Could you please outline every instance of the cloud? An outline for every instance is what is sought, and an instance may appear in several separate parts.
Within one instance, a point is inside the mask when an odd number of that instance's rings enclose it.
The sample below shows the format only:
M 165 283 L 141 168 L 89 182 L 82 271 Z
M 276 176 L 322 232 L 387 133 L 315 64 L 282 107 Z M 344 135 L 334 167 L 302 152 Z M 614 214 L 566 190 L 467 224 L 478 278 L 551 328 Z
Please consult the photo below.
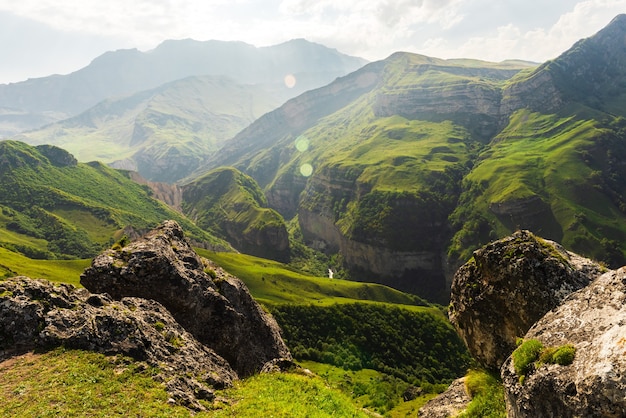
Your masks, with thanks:
M 537 26 L 533 27 L 526 24 L 512 21 L 494 28 L 487 28 L 486 32 L 472 35 L 460 40 L 436 36 L 425 40 L 419 50 L 422 54 L 438 56 L 444 58 L 463 57 L 478 58 L 494 61 L 516 58 L 540 62 L 554 58 L 571 47 L 576 41 L 594 34 L 608 24 L 612 18 L 626 10 L 626 0 L 587 0 L 571 5 L 567 11 L 563 13 L 557 9 L 552 11 L 558 13 L 551 24 L 544 27 Z M 534 10 L 533 4 L 528 3 L 528 10 Z

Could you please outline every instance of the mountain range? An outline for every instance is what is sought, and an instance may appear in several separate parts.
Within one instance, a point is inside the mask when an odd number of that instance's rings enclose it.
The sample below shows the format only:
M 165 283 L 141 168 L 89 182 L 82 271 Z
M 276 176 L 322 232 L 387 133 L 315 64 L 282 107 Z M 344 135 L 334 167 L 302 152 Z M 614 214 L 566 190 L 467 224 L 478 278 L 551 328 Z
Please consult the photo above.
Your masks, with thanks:
M 333 53 L 339 63 L 347 60 L 360 69 L 285 101 L 280 107 L 257 90 L 281 83 L 285 73 L 274 68 L 253 78 L 247 65 L 232 71 L 230 80 L 212 75 L 187 77 L 156 87 L 143 84 L 123 99 L 109 99 L 75 117 L 18 137 L 34 143 L 51 142 L 70 150 L 112 149 L 107 162 L 119 167 L 136 169 L 150 180 L 176 181 L 178 208 L 200 225 L 242 250 L 285 261 L 293 256 L 294 245 L 303 244 L 328 256 L 329 268 L 355 279 L 382 283 L 445 302 L 453 271 L 481 245 L 522 227 L 559 242 L 575 251 L 615 266 L 623 264 L 626 247 L 626 212 L 625 187 L 626 89 L 626 15 L 620 15 L 596 35 L 580 41 L 556 59 L 540 64 L 517 61 L 494 63 L 466 59 L 444 60 L 399 51 L 384 60 L 368 64 Z M 122 57 L 149 57 L 193 49 L 205 44 L 191 41 L 166 42 L 150 54 L 127 51 L 108 54 L 91 63 L 109 62 L 108 73 L 122 74 L 129 64 Z M 330 52 L 301 40 L 282 45 L 282 50 L 302 50 L 308 66 L 315 59 L 310 50 Z M 223 46 L 223 66 L 242 49 L 253 50 L 240 44 L 215 44 Z M 252 103 L 266 103 L 265 110 L 250 111 Z M 270 81 L 263 86 L 242 87 L 243 83 Z M 16 86 L 8 85 L 0 95 L 4 97 Z M 306 66 L 289 69 L 289 73 L 299 74 Z M 257 233 L 267 226 L 274 228 L 267 234 Z M 168 73 L 181 76 L 176 65 Z M 245 115 L 227 109 L 246 109 Z M 115 56 L 125 64 L 116 68 Z M 237 121 L 220 125 L 219 120 Z M 162 192 L 167 186 L 153 186 Z
M 66 76 L 53 76 L 0 86 L 0 135 L 11 136 L 34 145 L 53 144 L 67 149 L 81 161 L 98 160 L 116 167 L 138 171 L 144 178 L 155 181 L 175 182 L 197 170 L 203 159 L 220 148 L 221 144 L 264 114 L 278 107 L 288 99 L 312 88 L 321 86 L 360 67 L 365 61 L 304 40 L 295 40 L 276 46 L 260 48 L 237 42 L 230 42 L 181 40 L 165 42 L 152 51 L 123 50 L 104 54 L 86 67 Z M 42 127 L 43 122 L 54 122 Z

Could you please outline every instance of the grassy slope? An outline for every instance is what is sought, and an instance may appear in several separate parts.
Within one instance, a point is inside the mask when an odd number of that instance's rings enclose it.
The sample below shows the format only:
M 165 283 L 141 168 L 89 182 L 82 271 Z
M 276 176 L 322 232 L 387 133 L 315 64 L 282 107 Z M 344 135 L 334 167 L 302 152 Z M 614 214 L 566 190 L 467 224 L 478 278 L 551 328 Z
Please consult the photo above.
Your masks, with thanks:
M 242 251 L 276 259 L 288 259 L 288 249 L 279 250 L 272 247 L 268 240 L 262 244 L 257 239 L 272 232 L 283 232 L 286 242 L 287 232 L 284 220 L 276 211 L 267 207 L 267 202 L 262 191 L 253 179 L 233 168 L 227 167 L 214 170 L 188 184 L 184 188 L 183 199 L 183 212 L 189 216 L 198 226 L 206 230 L 216 231 L 223 238 Z
M 25 134 L 27 142 L 37 144 L 45 143 L 54 144 L 70 151 L 81 161 L 99 160 L 107 163 L 131 157 L 139 150 L 156 157 L 176 149 L 183 155 L 196 156 L 200 153 L 207 153 L 215 149 L 221 141 L 231 137 L 261 115 L 281 104 L 281 99 L 261 88 L 240 85 L 225 78 L 213 77 L 191 77 L 166 84 L 153 90 L 146 91 L 121 99 L 110 99 L 71 119 Z M 146 134 L 142 141 L 133 142 L 133 135 L 136 125 Z
M 411 310 L 429 312 L 443 316 L 439 309 L 415 305 L 424 303 L 419 298 L 381 285 L 364 283 L 310 276 L 291 269 L 287 266 L 278 262 L 258 258 L 243 254 L 227 253 L 218 253 L 197 249 L 198 253 L 214 261 L 232 274 L 240 278 L 245 282 L 253 296 L 261 302 L 269 305 L 282 304 L 312 304 L 323 306 L 337 303 L 374 302 L 401 305 Z
M 112 242 L 119 230 L 128 225 L 140 230 L 152 227 L 166 219 L 174 219 L 181 223 L 189 235 L 194 239 L 204 241 L 227 248 L 227 244 L 202 230 L 178 213 L 151 197 L 147 188 L 130 180 L 126 173 L 112 169 L 100 163 L 95 163 L 59 166 L 51 163 L 38 149 L 19 142 L 5 141 L 0 143 L 7 162 L 0 170 L 0 245 L 11 246 L 19 251 L 23 245 L 39 252 L 48 252 L 47 258 L 61 255 L 83 257 L 95 255 L 103 246 Z
M 515 225 L 507 218 L 499 217 L 489 208 L 493 205 L 539 198 L 549 206 L 549 215 L 537 218 L 534 233 L 556 240 L 568 248 L 586 255 L 601 259 L 606 255 L 603 240 L 616 240 L 622 252 L 626 250 L 626 214 L 621 210 L 602 183 L 602 169 L 607 175 L 607 165 L 598 158 L 595 164 L 586 156 L 594 153 L 600 138 L 611 135 L 605 126 L 594 120 L 573 116 L 584 113 L 584 109 L 575 109 L 561 115 L 547 115 L 521 110 L 512 117 L 510 123 L 481 155 L 477 164 L 464 180 L 465 194 L 453 218 L 462 228 L 453 240 L 452 251 L 457 251 L 461 259 L 469 258 L 474 247 L 487 241 L 510 233 L 512 229 L 526 225 Z M 480 218 L 489 223 L 491 235 L 477 238 L 478 222 Z
M 342 393 L 327 387 L 320 378 L 293 373 L 260 375 L 236 383 L 236 387 L 218 392 L 222 401 L 204 404 L 208 411 L 195 414 L 183 407 L 170 405 L 164 387 L 151 378 L 152 369 L 143 370 L 135 363 L 126 359 L 79 351 L 67 351 L 59 349 L 46 353 L 19 357 L 0 364 L 0 397 L 4 400 L 0 405 L 0 417 L 27 416 L 86 416 L 105 417 L 115 415 L 128 416 L 175 417 L 220 417 L 297 416 L 320 417 L 330 416 L 345 417 L 363 417 L 367 416 Z

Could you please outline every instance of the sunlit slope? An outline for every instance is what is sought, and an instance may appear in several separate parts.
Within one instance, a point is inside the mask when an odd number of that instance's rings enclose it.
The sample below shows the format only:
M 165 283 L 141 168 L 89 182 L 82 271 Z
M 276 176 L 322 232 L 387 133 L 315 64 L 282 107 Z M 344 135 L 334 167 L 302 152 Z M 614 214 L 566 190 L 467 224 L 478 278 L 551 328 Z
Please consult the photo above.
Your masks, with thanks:
M 184 177 L 197 168 L 205 156 L 213 153 L 227 140 L 265 113 L 277 107 L 288 98 L 280 89 L 267 86 L 243 85 L 229 78 L 204 76 L 187 78 L 168 83 L 154 89 L 140 92 L 127 97 L 108 99 L 74 117 L 19 136 L 20 140 L 33 144 L 54 144 L 67 150 L 82 162 L 95 160 L 140 172 L 146 179 L 172 182 Z
M 3 247 L 22 253 L 32 258 L 84 258 L 93 256 L 123 234 L 122 229 L 128 225 L 137 230 L 145 230 L 167 219 L 175 219 L 181 223 L 192 239 L 223 248 L 229 248 L 227 244 L 202 230 L 178 213 L 151 197 L 148 189 L 130 180 L 125 172 L 114 170 L 100 163 L 77 163 L 73 156 L 60 148 L 45 146 L 34 147 L 15 141 L 2 141 L 0 147 L 0 241 Z
M 288 219 L 296 215 L 306 243 L 333 253 L 341 253 L 347 268 L 352 271 L 354 278 L 382 283 L 437 300 L 445 300 L 445 283 L 441 255 L 445 253 L 450 233 L 446 226 L 460 193 L 462 176 L 469 170 L 479 150 L 498 129 L 500 90 L 508 80 L 528 65 L 498 64 L 465 60 L 445 61 L 412 54 L 397 53 L 386 60 L 372 64 L 321 89 L 304 94 L 257 121 L 227 144 L 220 152 L 221 162 L 232 164 L 254 177 L 265 190 L 269 205 Z
M 288 261 L 290 256 L 289 238 L 283 217 L 274 210 L 267 207 L 267 201 L 262 191 L 253 179 L 237 170 L 229 167 L 216 169 L 187 185 L 183 189 L 183 212 L 201 228 L 214 231 L 221 237 L 229 242 L 238 250 L 245 253 L 276 260 Z
M 592 119 L 582 119 L 578 117 L 581 112 L 548 115 L 522 110 L 513 115 L 510 123 L 496 138 L 491 146 L 481 154 L 473 170 L 465 177 L 462 199 L 452 219 L 460 229 L 453 241 L 452 251 L 459 251 L 461 259 L 469 257 L 473 242 L 483 242 L 505 234 L 520 227 L 531 229 L 542 236 L 558 241 L 570 249 L 607 262 L 613 266 L 624 264 L 623 252 L 626 248 L 626 217 L 624 200 L 625 172 L 621 161 L 626 155 L 626 125 L 622 119 L 607 117 L 605 123 Z

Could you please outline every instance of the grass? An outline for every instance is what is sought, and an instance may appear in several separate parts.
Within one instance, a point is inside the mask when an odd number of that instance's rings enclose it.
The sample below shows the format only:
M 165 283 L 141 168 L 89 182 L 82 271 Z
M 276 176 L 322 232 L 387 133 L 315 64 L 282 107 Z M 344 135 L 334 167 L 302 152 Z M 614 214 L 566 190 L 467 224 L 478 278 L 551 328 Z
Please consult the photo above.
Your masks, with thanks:
M 0 364 L 0 399 L 0 417 L 27 416 L 47 417 L 52 416 L 91 416 L 96 417 L 121 416 L 178 417 L 253 417 L 264 416 L 287 417 L 364 417 L 368 416 L 345 395 L 337 390 L 327 387 L 321 378 L 294 373 L 257 375 L 248 379 L 236 382 L 235 387 L 221 391 L 217 394 L 223 401 L 205 405 L 210 410 L 194 414 L 184 407 L 168 404 L 169 397 L 163 386 L 151 377 L 157 370 L 150 367 L 146 368 L 125 358 L 74 350 L 57 349 L 46 353 L 22 355 Z
M 18 275 L 23 275 L 32 278 L 40 278 L 55 282 L 60 282 L 69 283 L 80 287 L 80 275 L 91 263 L 91 259 L 65 260 L 34 260 L 17 253 L 0 247 L 0 279 L 3 275 L 6 278 Z
M 542 343 L 535 339 L 530 339 L 522 342 L 512 354 L 513 363 L 514 369 L 520 380 L 520 384 L 523 384 L 526 376 L 532 369 L 532 367 L 539 367 L 543 364 L 556 364 L 564 366 L 571 364 L 575 358 L 576 348 L 571 344 L 566 344 L 555 347 L 544 347 Z
M 471 398 L 471 401 L 465 410 L 458 415 L 458 418 L 502 418 L 506 417 L 506 412 L 504 396 L 504 389 L 502 383 L 498 377 L 491 373 L 483 370 L 471 370 L 466 376 L 465 384 L 467 392 Z
M 320 306 L 325 306 L 337 303 L 352 303 L 356 301 L 376 303 L 398 304 L 410 310 L 430 312 L 439 316 L 444 316 L 440 309 L 423 306 L 415 306 L 424 303 L 419 298 L 382 285 L 311 276 L 292 269 L 284 264 L 243 254 L 215 252 L 200 249 L 196 249 L 199 254 L 214 261 L 225 269 L 245 282 L 253 296 L 260 302 L 268 304 L 312 304 Z
M 370 411 L 392 417 L 401 417 L 416 416 L 417 412 L 424 404 L 437 395 L 436 391 L 441 391 L 445 385 L 439 385 L 442 387 L 433 387 L 433 392 L 425 392 L 417 398 L 408 402 L 404 402 L 402 395 L 409 385 L 401 380 L 371 369 L 364 369 L 357 371 L 348 371 L 341 368 L 326 364 L 309 361 L 303 361 L 298 363 L 303 367 L 312 371 L 321 377 L 328 386 L 337 389 L 350 396 L 355 404 Z

